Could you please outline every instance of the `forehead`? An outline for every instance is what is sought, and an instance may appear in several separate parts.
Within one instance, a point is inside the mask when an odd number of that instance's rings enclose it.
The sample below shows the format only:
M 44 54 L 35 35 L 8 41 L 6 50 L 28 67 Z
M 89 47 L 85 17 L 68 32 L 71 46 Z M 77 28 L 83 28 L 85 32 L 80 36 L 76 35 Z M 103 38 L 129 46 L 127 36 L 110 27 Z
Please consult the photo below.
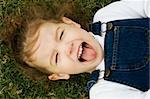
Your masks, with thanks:
M 38 30 L 37 33 L 38 31 L 39 35 L 37 42 L 36 42 L 34 47 L 33 48 L 33 49 L 37 49 L 36 51 L 32 56 L 33 60 L 34 58 L 34 63 L 39 66 L 42 67 L 40 66 L 47 67 L 48 65 L 50 60 L 50 56 L 52 51 L 52 47 L 54 43 L 54 35 L 56 31 L 57 25 L 49 22 L 50 23 L 45 23 L 42 25 L 41 26 Z
M 50 22 L 45 22 L 47 23 L 42 24 L 39 29 L 40 34 L 45 33 L 47 32 L 45 31 L 50 31 L 53 32 L 49 34 L 53 34 L 54 30 L 58 27 L 58 24 Z

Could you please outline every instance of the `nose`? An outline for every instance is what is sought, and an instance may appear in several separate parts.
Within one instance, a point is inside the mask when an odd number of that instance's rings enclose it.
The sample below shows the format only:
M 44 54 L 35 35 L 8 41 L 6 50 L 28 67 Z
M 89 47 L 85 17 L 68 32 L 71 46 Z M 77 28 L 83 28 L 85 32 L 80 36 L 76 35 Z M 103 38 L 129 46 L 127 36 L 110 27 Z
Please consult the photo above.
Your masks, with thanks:
M 63 53 L 67 55 L 70 55 L 72 53 L 73 43 L 71 42 L 59 42 L 58 44 L 57 42 L 57 47 L 56 47 L 59 53 Z

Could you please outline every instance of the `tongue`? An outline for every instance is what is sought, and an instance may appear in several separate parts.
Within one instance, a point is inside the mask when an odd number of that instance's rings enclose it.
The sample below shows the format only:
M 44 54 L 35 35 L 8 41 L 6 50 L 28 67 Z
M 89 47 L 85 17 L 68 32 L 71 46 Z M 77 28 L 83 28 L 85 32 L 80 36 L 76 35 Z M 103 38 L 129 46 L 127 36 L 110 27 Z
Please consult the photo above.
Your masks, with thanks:
M 83 52 L 81 56 L 84 60 L 89 61 L 93 60 L 96 56 L 96 52 L 90 47 L 83 47 Z

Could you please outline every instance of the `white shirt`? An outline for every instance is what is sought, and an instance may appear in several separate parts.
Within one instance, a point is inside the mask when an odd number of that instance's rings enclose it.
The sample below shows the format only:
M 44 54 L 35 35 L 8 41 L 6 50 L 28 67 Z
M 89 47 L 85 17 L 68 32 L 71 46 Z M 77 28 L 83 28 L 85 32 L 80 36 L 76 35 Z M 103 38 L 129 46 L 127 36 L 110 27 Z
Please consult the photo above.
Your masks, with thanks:
M 93 22 L 96 22 L 101 21 L 102 23 L 105 22 L 122 19 L 127 19 L 140 18 L 144 18 L 149 17 L 150 19 L 150 0 L 121 0 L 123 1 L 118 1 L 110 4 L 99 10 L 97 12 L 94 17 Z M 147 92 L 143 92 L 139 90 L 132 87 L 114 82 L 103 80 L 104 72 L 99 72 L 101 73 L 98 82 L 91 88 L 90 93 L 90 99 L 150 99 L 150 88 Z M 105 34 L 104 32 L 103 37 L 97 36 L 95 36 L 97 40 L 98 40 L 104 50 L 104 40 Z M 105 70 L 104 65 L 104 59 L 99 65 L 96 69 Z M 104 29 L 107 27 L 103 27 Z

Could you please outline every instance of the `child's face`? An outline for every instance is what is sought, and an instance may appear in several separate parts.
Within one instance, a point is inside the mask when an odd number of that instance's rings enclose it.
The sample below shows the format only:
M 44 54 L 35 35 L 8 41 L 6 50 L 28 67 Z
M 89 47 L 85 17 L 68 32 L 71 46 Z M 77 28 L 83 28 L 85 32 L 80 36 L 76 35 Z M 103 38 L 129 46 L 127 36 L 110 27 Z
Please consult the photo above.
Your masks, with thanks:
M 48 22 L 44 24 L 40 27 L 38 31 L 39 35 L 38 39 L 34 47 L 35 48 L 37 48 L 36 52 L 34 53 L 32 57 L 35 60 L 31 63 L 37 66 L 45 68 L 49 71 L 58 74 L 76 74 L 85 72 L 89 72 L 93 71 L 96 67 L 101 61 L 103 57 L 103 54 L 101 46 L 99 44 L 93 37 L 90 33 L 80 28 L 80 25 L 67 18 L 64 18 L 62 19 L 64 23 L 56 23 Z M 84 60 L 84 61 L 81 60 L 85 59 Z

